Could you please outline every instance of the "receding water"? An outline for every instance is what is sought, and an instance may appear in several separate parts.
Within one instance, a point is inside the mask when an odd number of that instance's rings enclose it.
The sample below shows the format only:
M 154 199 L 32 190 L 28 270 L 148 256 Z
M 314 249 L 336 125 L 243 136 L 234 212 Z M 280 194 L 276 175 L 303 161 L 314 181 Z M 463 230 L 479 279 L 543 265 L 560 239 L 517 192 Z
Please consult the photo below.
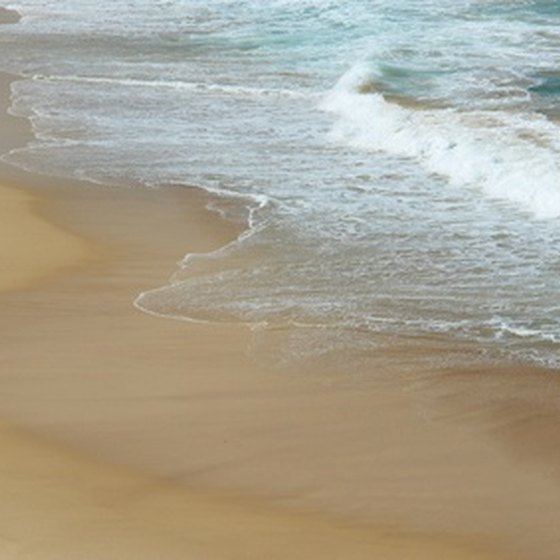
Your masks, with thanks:
M 24 14 L 21 23 L 0 28 L 1 67 L 28 77 L 14 85 L 14 112 L 31 117 L 38 140 L 4 159 L 43 172 L 89 178 L 104 183 L 140 182 L 152 186 L 167 182 L 196 184 L 216 192 L 243 197 L 250 212 L 250 229 L 236 242 L 212 255 L 187 258 L 168 284 L 142 295 L 136 304 L 150 312 L 183 319 L 246 321 L 263 326 L 294 324 L 336 329 L 350 349 L 353 331 L 415 335 L 436 333 L 476 344 L 496 354 L 558 366 L 560 345 L 560 305 L 558 295 L 560 264 L 560 137 L 557 117 L 560 110 L 560 12 L 556 1 L 354 0 L 343 3 L 325 0 L 213 1 L 180 0 L 127 2 L 31 0 L 9 4 Z M 207 274 L 189 274 L 197 259 L 212 261 Z

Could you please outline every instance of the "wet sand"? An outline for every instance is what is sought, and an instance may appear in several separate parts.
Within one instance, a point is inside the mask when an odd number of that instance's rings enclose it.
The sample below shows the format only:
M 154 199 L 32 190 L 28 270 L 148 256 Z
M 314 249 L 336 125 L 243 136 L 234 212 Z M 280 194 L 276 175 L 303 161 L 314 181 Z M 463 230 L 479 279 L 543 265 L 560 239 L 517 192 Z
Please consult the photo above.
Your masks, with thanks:
M 0 218 L 3 234 L 0 240 L 0 256 L 4 269 L 0 277 L 0 291 L 21 289 L 40 279 L 74 266 L 78 266 L 92 256 L 88 244 L 76 236 L 63 232 L 55 225 L 33 214 L 33 209 L 36 199 L 29 193 L 19 190 L 5 188 L 0 185 L 0 199 L 2 203 L 0 210 Z M 36 251 L 39 244 L 42 251 Z
M 5 8 L 0 6 L 0 24 L 10 24 L 17 23 L 21 19 L 20 15 L 17 11 L 10 9 Z
M 241 228 L 206 209 L 210 196 L 196 189 L 169 187 L 157 189 L 109 188 L 27 174 L 2 165 L 0 201 L 23 197 L 8 222 L 2 222 L 2 237 L 14 239 L 9 250 L 21 255 L 25 280 L 15 279 L 8 268 L 0 274 L 11 290 L 1 293 L 2 367 L 0 371 L 0 414 L 5 426 L 0 432 L 3 461 L 0 470 L 1 553 L 12 558 L 154 558 L 257 558 L 512 559 L 551 560 L 560 554 L 557 520 L 560 509 L 558 410 L 559 385 L 551 373 L 510 366 L 438 371 L 423 368 L 403 373 L 399 364 L 420 362 L 423 349 L 438 350 L 439 341 L 389 341 L 367 377 L 342 369 L 323 377 L 324 362 L 319 359 L 296 369 L 272 367 L 253 352 L 255 333 L 240 325 L 202 325 L 156 318 L 139 312 L 131 303 L 140 291 L 163 284 L 185 252 L 213 250 L 235 237 Z M 40 224 L 55 229 L 57 241 L 43 237 L 19 251 L 17 231 Z M 47 270 L 36 265 L 51 243 L 63 258 Z M 25 140 L 27 123 L 8 119 L 13 141 Z

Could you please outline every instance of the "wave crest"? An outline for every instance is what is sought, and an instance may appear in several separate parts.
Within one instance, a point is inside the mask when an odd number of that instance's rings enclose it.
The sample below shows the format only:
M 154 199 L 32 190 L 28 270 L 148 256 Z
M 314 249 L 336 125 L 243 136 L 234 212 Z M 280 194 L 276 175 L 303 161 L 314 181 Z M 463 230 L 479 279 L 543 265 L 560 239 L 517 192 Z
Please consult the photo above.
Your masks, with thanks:
M 541 115 L 502 111 L 462 111 L 452 108 L 416 107 L 412 108 L 390 101 L 381 93 L 363 86 L 371 82 L 364 67 L 357 66 L 345 75 L 323 101 L 322 108 L 336 116 L 336 121 L 330 132 L 331 141 L 362 149 L 386 152 L 395 155 L 413 159 L 430 172 L 444 176 L 453 183 L 479 189 L 489 196 L 514 203 L 541 219 L 560 217 L 560 136 L 558 126 Z

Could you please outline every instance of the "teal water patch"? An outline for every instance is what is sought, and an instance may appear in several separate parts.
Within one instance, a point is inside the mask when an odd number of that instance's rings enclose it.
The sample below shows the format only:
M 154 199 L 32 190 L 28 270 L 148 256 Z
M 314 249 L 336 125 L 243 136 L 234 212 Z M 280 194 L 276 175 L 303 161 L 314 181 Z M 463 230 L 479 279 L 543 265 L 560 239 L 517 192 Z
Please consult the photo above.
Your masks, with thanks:
M 437 80 L 454 73 L 454 70 L 438 68 L 433 61 L 425 61 L 430 65 L 423 68 L 392 64 L 386 64 L 382 63 L 378 67 L 380 74 L 378 80 L 384 92 L 409 96 L 418 98 L 429 97 Z
M 537 0 L 530 3 L 530 10 L 542 16 L 560 16 L 560 3 L 556 0 Z
M 528 18 L 534 16 L 550 18 L 551 17 L 556 17 L 560 15 L 560 3 L 556 0 L 534 0 L 526 2 L 475 2 L 473 5 L 473 16 L 475 12 L 482 17 L 494 17 L 498 16 L 511 19 Z
M 557 122 L 560 118 L 560 73 L 548 73 L 535 76 L 536 83 L 528 88 L 532 98 L 535 107 L 538 112 L 545 115 L 551 120 Z
M 560 74 L 549 74 L 547 75 L 542 75 L 537 77 L 538 83 L 535 85 L 528 88 L 531 92 L 538 94 L 540 96 L 549 98 L 550 97 L 560 97 Z

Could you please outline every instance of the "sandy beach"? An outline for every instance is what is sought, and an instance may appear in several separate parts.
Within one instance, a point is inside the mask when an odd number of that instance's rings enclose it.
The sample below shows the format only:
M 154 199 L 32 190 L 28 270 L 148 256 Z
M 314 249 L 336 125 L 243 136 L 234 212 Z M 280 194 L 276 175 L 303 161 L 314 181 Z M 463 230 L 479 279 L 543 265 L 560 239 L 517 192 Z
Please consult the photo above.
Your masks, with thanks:
M 317 359 L 295 369 L 266 363 L 266 348 L 253 352 L 255 333 L 243 325 L 183 323 L 144 314 L 132 305 L 139 292 L 163 284 L 186 252 L 208 252 L 235 238 L 241 227 L 206 209 L 212 197 L 199 189 L 174 186 L 151 189 L 106 187 L 34 175 L 4 165 L 0 166 L 1 292 L 0 445 L 0 557 L 12 559 L 185 558 L 261 559 L 265 558 L 427 560 L 554 560 L 560 553 L 557 519 L 560 509 L 559 384 L 553 373 L 509 364 L 440 371 L 400 369 L 402 364 L 421 363 L 422 352 L 465 352 L 463 348 L 440 348 L 439 340 L 386 340 L 377 371 L 366 380 L 343 370 L 320 376 L 326 364 Z M 3 151 L 29 139 L 28 124 L 3 113 L 0 144 Z M 3 75 L 1 85 L 6 105 L 11 77 Z

